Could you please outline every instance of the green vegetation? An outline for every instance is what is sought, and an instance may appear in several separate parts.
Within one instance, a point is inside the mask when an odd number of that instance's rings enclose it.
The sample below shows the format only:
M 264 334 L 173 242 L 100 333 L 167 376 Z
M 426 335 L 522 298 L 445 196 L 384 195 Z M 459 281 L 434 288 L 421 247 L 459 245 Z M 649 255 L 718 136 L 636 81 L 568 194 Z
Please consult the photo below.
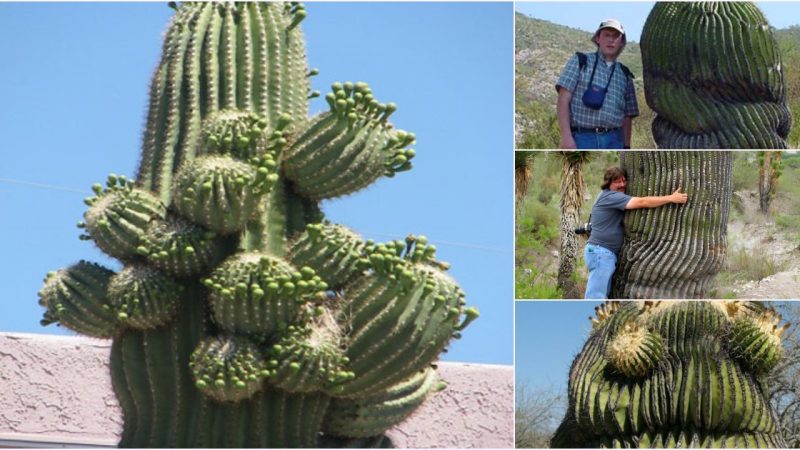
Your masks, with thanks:
M 517 215 L 518 234 L 516 244 L 516 267 L 515 298 L 527 299 L 562 298 L 562 294 L 557 287 L 558 251 L 560 247 L 559 224 L 560 220 L 559 191 L 562 160 L 560 154 L 553 152 L 547 152 L 535 159 L 530 186 L 520 205 L 520 209 Z M 582 220 L 587 221 L 592 202 L 599 192 L 603 171 L 607 167 L 618 163 L 618 155 L 613 152 L 605 152 L 590 159 L 586 164 L 583 171 L 589 200 L 585 201 L 580 216 Z M 585 265 L 582 258 L 582 249 L 586 239 L 579 236 L 579 253 L 575 263 L 576 270 L 572 275 L 579 286 L 585 286 L 586 280 Z
M 517 217 L 518 232 L 515 258 L 516 270 L 515 297 L 527 299 L 562 298 L 557 288 L 558 252 L 560 240 L 559 231 L 559 194 L 561 159 L 557 152 L 541 152 L 535 160 L 530 186 L 520 205 Z M 770 216 L 765 216 L 758 211 L 757 187 L 758 171 L 755 152 L 735 152 L 733 168 L 734 193 L 731 206 L 729 223 L 749 224 L 766 229 L 778 230 L 791 240 L 783 245 L 794 247 L 800 246 L 800 153 L 783 152 L 784 170 L 778 183 L 776 199 Z M 786 262 L 776 261 L 770 251 L 757 245 L 753 250 L 740 249 L 740 240 L 751 237 L 728 233 L 729 249 L 725 265 L 715 279 L 709 294 L 710 298 L 735 298 L 732 287 L 751 281 L 756 281 L 789 268 Z M 592 205 L 599 191 L 603 170 L 607 167 L 619 163 L 618 152 L 601 152 L 590 160 L 583 171 L 588 194 L 580 215 L 581 220 L 587 220 Z M 576 263 L 574 276 L 580 285 L 585 285 L 586 273 L 582 259 Z M 579 238 L 580 256 L 586 238 Z

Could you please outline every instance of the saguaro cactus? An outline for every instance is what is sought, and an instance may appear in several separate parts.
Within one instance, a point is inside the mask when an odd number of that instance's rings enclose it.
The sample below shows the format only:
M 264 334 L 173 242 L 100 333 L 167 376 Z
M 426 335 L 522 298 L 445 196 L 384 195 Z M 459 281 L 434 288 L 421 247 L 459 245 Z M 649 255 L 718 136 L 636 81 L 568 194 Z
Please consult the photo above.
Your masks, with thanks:
M 791 126 L 791 114 L 786 104 L 786 91 L 778 46 L 766 19 L 755 4 L 746 2 L 657 2 L 648 17 L 642 33 L 641 47 L 643 62 L 644 85 L 647 103 L 658 114 L 652 125 L 654 138 L 659 148 L 753 148 L 766 149 L 787 148 L 786 140 Z
M 781 336 L 789 324 L 780 325 L 781 316 L 757 302 L 648 302 L 607 303 L 598 308 L 591 335 L 570 368 L 568 411 L 551 442 L 552 447 L 655 447 L 671 448 L 694 447 L 785 447 L 774 411 L 768 402 L 763 379 L 780 360 L 783 350 Z
M 732 192 L 732 152 L 655 151 L 621 152 L 620 164 L 628 173 L 628 194 L 634 196 L 668 195 L 679 187 L 688 194 L 688 203 L 681 205 L 672 204 L 653 209 L 628 210 L 625 217 L 625 242 L 621 251 L 612 289 L 612 298 L 671 298 L 676 299 L 705 298 L 711 282 L 722 267 L 727 251 L 727 224 Z
M 125 417 L 121 446 L 300 447 L 379 444 L 383 432 L 409 415 L 438 384 L 431 364 L 452 338 L 478 315 L 474 308 L 465 308 L 464 293 L 445 272 L 447 264 L 435 260 L 435 248 L 422 236 L 380 244 L 364 240 L 344 227 L 325 222 L 317 202 L 357 191 L 379 178 L 409 169 L 415 135 L 394 128 L 388 120 L 396 106 L 378 102 L 365 83 L 336 83 L 325 97 L 331 110 L 308 120 L 307 100 L 320 94 L 309 91 L 309 77 L 299 25 L 307 12 L 297 3 L 181 4 L 166 33 L 162 59 L 153 78 L 141 163 L 135 181 L 113 175 L 88 198 L 82 237 L 125 264 L 120 274 L 84 261 L 48 275 L 39 302 L 46 308 L 44 324 L 56 322 L 85 335 L 113 339 L 111 366 L 113 385 Z

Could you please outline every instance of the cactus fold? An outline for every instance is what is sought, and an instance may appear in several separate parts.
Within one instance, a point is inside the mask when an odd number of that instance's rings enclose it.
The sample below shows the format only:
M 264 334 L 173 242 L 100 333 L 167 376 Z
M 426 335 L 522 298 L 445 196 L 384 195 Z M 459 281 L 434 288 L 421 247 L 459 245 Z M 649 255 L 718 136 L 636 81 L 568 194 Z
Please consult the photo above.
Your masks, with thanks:
M 680 205 L 673 204 L 651 209 L 627 210 L 624 219 L 625 241 L 620 253 L 618 266 L 613 281 L 611 298 L 626 299 L 671 299 L 706 298 L 714 277 L 722 267 L 727 253 L 727 225 L 733 188 L 732 177 L 733 156 L 731 152 L 657 151 L 637 151 L 620 153 L 620 164 L 628 173 L 627 195 L 639 197 L 669 195 L 679 187 L 688 195 L 688 203 Z
M 597 309 L 590 337 L 570 367 L 568 412 L 551 441 L 553 447 L 785 447 L 776 415 L 769 402 L 764 381 L 766 375 L 780 357 L 782 349 L 781 336 L 788 325 L 778 326 L 781 316 L 757 302 L 646 301 L 640 302 L 607 303 Z M 620 345 L 623 341 L 628 344 L 629 353 L 622 352 Z
M 121 260 L 125 268 L 118 273 L 84 261 L 48 275 L 39 298 L 46 310 L 43 324 L 58 322 L 76 332 L 113 339 L 110 367 L 114 389 L 124 414 L 121 447 L 296 447 L 385 445 L 383 432 L 408 416 L 424 400 L 435 378 L 432 362 L 477 315 L 454 280 L 443 273 L 449 266 L 435 259 L 435 247 L 421 236 L 381 244 L 365 240 L 345 227 L 325 222 L 317 201 L 354 192 L 379 179 L 411 168 L 413 134 L 395 129 L 388 119 L 397 106 L 377 102 L 366 83 L 336 83 L 327 98 L 331 110 L 309 120 L 310 78 L 300 26 L 307 13 L 298 3 L 180 3 L 165 35 L 162 58 L 153 77 L 141 160 L 135 181 L 113 175 L 85 202 L 91 207 L 79 225 L 104 252 Z
M 437 378 L 434 369 L 426 369 L 413 375 L 408 379 L 376 395 L 366 397 L 358 400 L 346 399 L 335 399 L 331 405 L 325 425 L 325 431 L 334 436 L 350 438 L 363 438 L 375 436 L 390 426 L 402 420 L 413 412 L 433 390 Z
M 788 147 L 786 141 L 791 125 L 791 113 L 786 103 L 786 89 L 778 45 L 766 18 L 755 4 L 750 2 L 656 2 L 643 28 L 641 44 L 645 94 L 648 105 L 657 115 L 652 124 L 654 138 L 659 148 L 717 149 L 748 148 L 772 149 Z

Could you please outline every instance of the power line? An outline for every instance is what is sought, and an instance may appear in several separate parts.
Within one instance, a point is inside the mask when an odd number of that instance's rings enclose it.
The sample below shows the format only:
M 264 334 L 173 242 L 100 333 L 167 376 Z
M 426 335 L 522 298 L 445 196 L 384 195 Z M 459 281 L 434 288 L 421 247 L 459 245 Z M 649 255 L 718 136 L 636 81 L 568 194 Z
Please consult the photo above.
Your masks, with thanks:
M 25 181 L 6 178 L 0 178 L 0 183 L 4 183 L 38 188 L 70 192 L 83 194 L 92 193 L 88 190 L 80 190 L 72 188 L 54 185 L 39 183 Z
M 90 190 L 80 190 L 73 188 L 54 185 L 0 177 L 0 183 L 3 183 L 36 188 L 84 194 L 91 194 Z M 508 251 L 501 248 L 477 244 L 444 241 L 438 240 L 430 240 L 431 243 L 448 246 L 466 248 L 499 253 L 507 253 Z M 365 234 L 393 239 L 397 239 L 398 235 L 382 233 L 361 232 Z

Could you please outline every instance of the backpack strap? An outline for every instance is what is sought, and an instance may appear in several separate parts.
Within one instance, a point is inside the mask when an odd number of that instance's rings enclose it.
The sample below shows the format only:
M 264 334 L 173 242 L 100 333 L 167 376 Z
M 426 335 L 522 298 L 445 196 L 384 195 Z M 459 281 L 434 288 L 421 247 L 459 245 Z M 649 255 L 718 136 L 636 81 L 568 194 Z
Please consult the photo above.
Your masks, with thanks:
M 583 70 L 587 63 L 587 54 L 580 52 L 575 53 L 578 58 L 579 66 L 579 70 Z M 626 77 L 631 79 L 635 79 L 635 76 L 629 68 L 623 64 L 618 62 L 619 65 Z
M 629 79 L 634 79 L 635 77 L 628 67 L 627 67 L 621 63 L 618 63 L 626 77 L 631 78 Z
M 577 52 L 575 53 L 578 58 L 579 65 L 579 69 L 581 72 L 586 65 L 587 63 L 587 55 L 581 52 Z

